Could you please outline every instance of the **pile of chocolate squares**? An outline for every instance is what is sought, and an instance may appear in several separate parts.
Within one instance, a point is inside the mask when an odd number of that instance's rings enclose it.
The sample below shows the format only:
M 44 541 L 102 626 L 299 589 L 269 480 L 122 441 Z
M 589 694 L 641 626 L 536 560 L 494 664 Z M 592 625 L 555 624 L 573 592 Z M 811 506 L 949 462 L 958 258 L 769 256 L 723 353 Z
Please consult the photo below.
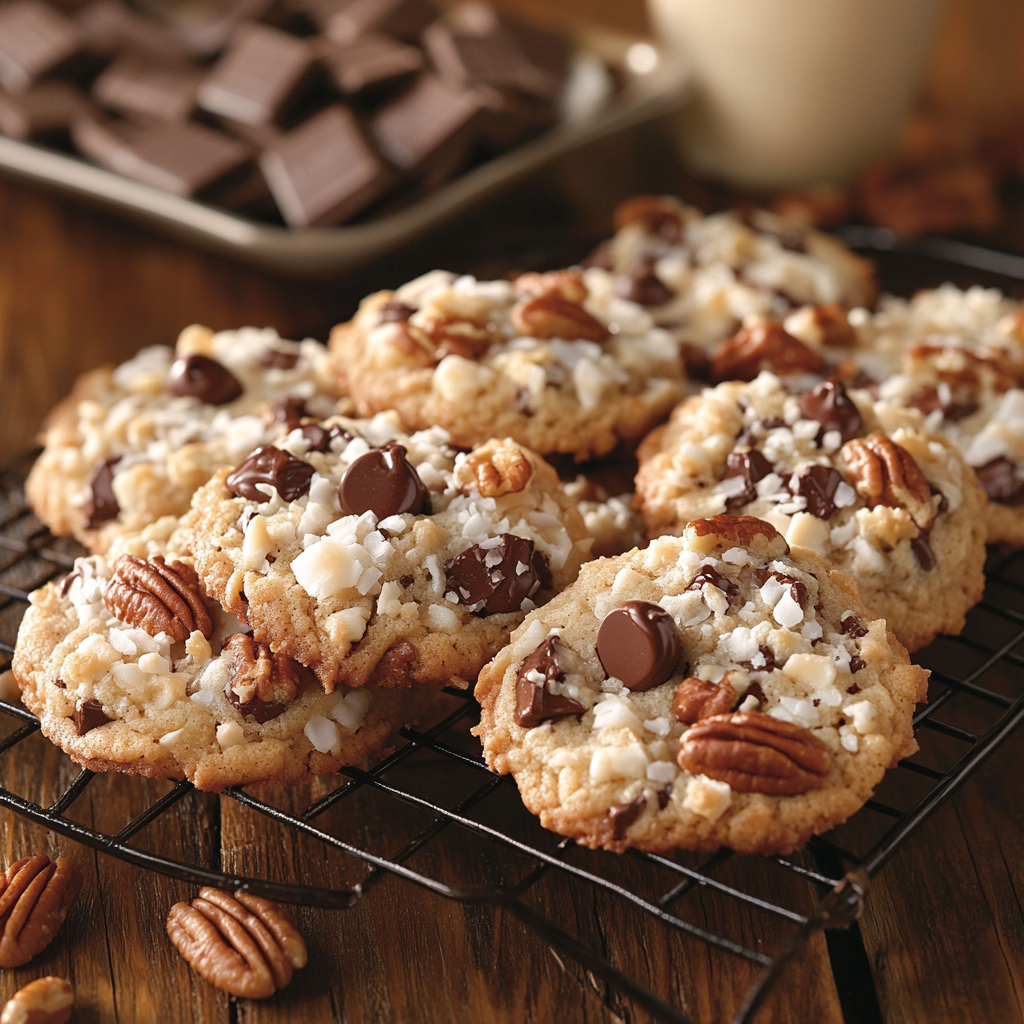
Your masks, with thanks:
M 256 217 L 282 219 L 291 226 L 321 226 L 346 222 L 387 195 L 418 195 L 457 174 L 471 162 L 506 149 L 550 125 L 570 67 L 571 46 L 566 37 L 512 20 L 477 0 L 440 12 L 430 0 L 191 0 L 146 15 L 115 0 L 91 0 L 81 7 L 52 6 L 43 0 L 8 0 L 0 9 L 0 133 L 68 147 L 104 167 L 181 196 L 198 198 Z

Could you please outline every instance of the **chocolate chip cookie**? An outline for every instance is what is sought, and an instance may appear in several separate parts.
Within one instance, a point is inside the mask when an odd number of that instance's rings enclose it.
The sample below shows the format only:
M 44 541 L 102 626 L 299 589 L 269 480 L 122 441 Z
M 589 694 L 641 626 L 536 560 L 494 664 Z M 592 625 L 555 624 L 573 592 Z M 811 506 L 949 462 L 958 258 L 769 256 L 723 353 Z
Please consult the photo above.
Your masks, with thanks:
M 490 768 L 514 775 L 525 804 L 549 828 L 591 847 L 664 851 L 676 848 L 711 850 L 723 844 L 744 853 L 785 853 L 849 817 L 869 798 L 888 767 L 917 750 L 911 720 L 915 703 L 925 699 L 928 673 L 911 663 L 895 635 L 860 603 L 853 582 L 808 549 L 792 553 L 774 526 L 751 517 L 717 516 L 692 522 L 681 537 L 661 537 L 644 550 L 586 564 L 575 584 L 525 620 L 505 649 L 481 671 L 476 691 L 482 710 L 478 730 Z

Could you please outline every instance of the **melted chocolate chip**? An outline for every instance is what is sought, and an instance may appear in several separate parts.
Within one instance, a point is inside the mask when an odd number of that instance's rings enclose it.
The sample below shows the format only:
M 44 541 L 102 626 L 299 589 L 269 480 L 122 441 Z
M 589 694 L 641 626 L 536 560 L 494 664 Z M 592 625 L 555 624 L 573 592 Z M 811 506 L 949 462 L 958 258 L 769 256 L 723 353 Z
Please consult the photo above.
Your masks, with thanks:
M 806 419 L 818 422 L 821 426 L 819 437 L 826 431 L 839 431 L 844 442 L 859 435 L 863 428 L 863 421 L 857 406 L 849 397 L 842 383 L 833 379 L 824 382 L 799 397 L 799 407 L 801 416 Z
M 416 311 L 416 308 L 397 301 L 390 301 L 382 305 L 378 311 L 378 320 L 381 323 L 398 322 L 407 322 Z
M 643 601 L 629 601 L 607 614 L 602 622 L 597 639 L 597 653 L 605 672 L 610 676 L 620 679 L 627 688 L 633 691 L 645 691 L 663 683 L 673 675 L 681 654 L 681 646 L 675 622 L 669 614 L 657 604 Z
M 291 705 L 287 702 L 270 702 L 254 696 L 249 702 L 243 704 L 230 684 L 226 692 L 229 703 L 244 716 L 254 719 L 258 723 L 262 724 L 278 717 Z
M 918 536 L 911 539 L 910 544 L 913 551 L 921 567 L 926 571 L 930 571 L 934 569 L 937 563 L 926 532 L 921 532 Z
M 509 534 L 501 534 L 499 545 L 486 549 L 475 545 L 446 563 L 446 595 L 456 603 L 469 606 L 474 613 L 485 615 L 521 611 L 523 602 L 540 590 L 549 590 L 553 583 L 546 557 L 535 549 L 532 541 Z
M 307 414 L 304 400 L 293 396 L 285 399 L 274 407 L 273 412 L 274 421 L 287 425 L 289 430 L 298 425 Z
M 634 800 L 627 804 L 615 805 L 610 808 L 607 813 L 607 818 L 611 826 L 613 839 L 619 840 L 624 839 L 629 828 L 642 814 L 646 807 L 647 801 L 645 793 L 641 792 Z
M 807 511 L 818 518 L 827 519 L 837 510 L 833 500 L 839 484 L 843 482 L 841 475 L 832 467 L 820 465 L 814 465 L 799 475 L 795 492 L 789 485 L 792 492 L 805 498 L 807 503 Z
M 907 400 L 907 404 L 927 415 L 936 410 L 941 411 L 944 420 L 958 422 L 977 411 L 978 405 L 969 394 L 963 401 L 955 401 L 951 390 L 942 389 L 936 384 L 920 386 Z
M 690 591 L 700 591 L 705 583 L 710 583 L 725 594 L 730 605 L 734 602 L 738 594 L 738 587 L 733 581 L 721 575 L 709 564 L 704 564 L 700 568 L 691 583 L 686 589 Z
M 207 405 L 224 405 L 236 399 L 244 392 L 241 383 L 225 366 L 210 357 L 196 354 L 177 359 L 171 367 L 166 389 L 173 395 L 185 397 L 195 397 Z
M 784 586 L 789 584 L 791 596 L 801 607 L 805 607 L 809 596 L 807 588 L 803 582 L 782 573 L 770 571 L 764 568 L 757 568 L 751 573 L 751 577 L 758 588 L 762 588 L 769 578 L 773 578 Z
M 663 810 L 668 804 L 671 798 L 672 789 L 672 785 L 670 782 L 664 789 L 657 792 L 657 795 L 659 810 Z
M 286 370 L 294 368 L 298 361 L 298 353 L 273 349 L 271 349 L 266 352 L 261 361 L 261 365 L 265 368 Z
M 615 284 L 615 293 L 617 297 L 645 306 L 661 305 L 673 298 L 674 293 L 655 273 L 653 260 L 648 259 L 640 262 L 630 271 L 621 275 Z
M 62 597 L 67 596 L 75 579 L 84 578 L 83 574 L 80 569 L 76 566 L 73 570 L 64 575 L 59 582 L 59 592 Z
M 756 483 L 775 471 L 772 464 L 758 449 L 752 449 L 746 452 L 731 452 L 727 458 L 724 478 L 742 477 L 745 485 L 742 493 L 727 500 L 727 507 L 731 508 L 752 502 L 757 496 Z
M 841 632 L 854 638 L 859 638 L 867 635 L 868 631 L 857 617 L 851 614 L 842 619 L 840 624 Z
M 109 721 L 113 721 L 103 712 L 101 703 L 92 697 L 77 706 L 71 717 L 79 736 L 104 725 Z
M 257 449 L 225 479 L 225 487 L 237 496 L 262 503 L 270 500 L 267 494 L 256 485 L 273 485 L 283 501 L 293 501 L 308 492 L 314 469 L 311 465 L 278 448 L 271 446 L 264 446 Z
M 113 490 L 114 467 L 120 461 L 120 457 L 113 457 L 105 460 L 98 466 L 89 485 L 89 494 L 84 508 L 85 524 L 88 529 L 93 529 L 103 522 L 114 519 L 118 516 L 120 509 Z
M 975 470 L 977 480 L 991 500 L 1000 504 L 1017 505 L 1024 503 L 1024 468 L 1016 465 L 1002 456 Z
M 429 493 L 413 466 L 407 460 L 405 447 L 389 441 L 384 447 L 372 450 L 356 459 L 348 468 L 339 486 L 338 491 L 342 510 L 349 515 L 360 515 L 369 510 L 380 519 L 404 513 L 430 514 L 431 508 Z
M 556 635 L 545 639 L 537 649 L 524 660 L 517 675 L 515 722 L 523 728 L 533 728 L 547 721 L 564 717 L 584 714 L 584 709 L 581 704 L 569 697 L 550 692 L 550 683 L 564 680 L 564 673 L 558 664 L 558 652 L 562 645 Z
M 851 673 L 856 673 L 866 667 L 866 662 L 860 657 L 855 655 L 851 658 L 850 665 Z M 847 690 L 850 693 L 855 693 L 860 692 L 860 688 L 855 684 Z

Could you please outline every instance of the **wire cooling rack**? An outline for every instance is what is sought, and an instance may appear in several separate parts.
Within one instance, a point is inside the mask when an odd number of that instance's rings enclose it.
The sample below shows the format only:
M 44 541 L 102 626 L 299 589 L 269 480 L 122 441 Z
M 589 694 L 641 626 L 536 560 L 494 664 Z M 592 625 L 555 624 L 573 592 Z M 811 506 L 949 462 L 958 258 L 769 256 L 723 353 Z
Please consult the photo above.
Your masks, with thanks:
M 733 1022 L 751 1021 L 774 982 L 811 936 L 823 928 L 845 1016 L 855 1002 L 870 1020 L 880 1020 L 866 955 L 856 924 L 872 879 L 918 827 L 972 775 L 1024 717 L 1024 551 L 1009 556 L 990 553 L 985 598 L 970 614 L 962 636 L 941 638 L 915 658 L 932 670 L 928 702 L 914 717 L 920 752 L 889 773 L 873 799 L 849 822 L 789 857 L 739 858 L 724 850 L 707 858 L 685 853 L 663 856 L 632 851 L 624 857 L 586 850 L 541 829 L 520 806 L 513 782 L 489 774 L 468 731 L 476 717 L 476 703 L 464 691 L 448 690 L 450 709 L 416 728 L 404 727 L 401 746 L 371 769 L 343 768 L 333 789 L 298 811 L 236 787 L 220 796 L 343 857 L 358 867 L 354 883 L 333 887 L 280 878 L 235 876 L 214 863 L 189 863 L 164 856 L 138 841 L 155 821 L 183 801 L 193 800 L 195 815 L 209 815 L 211 804 L 184 781 L 170 786 L 116 832 L 102 832 L 73 818 L 74 805 L 96 776 L 83 769 L 48 806 L 0 786 L 0 804 L 54 832 L 131 863 L 191 883 L 247 890 L 284 902 L 345 909 L 366 900 L 382 880 L 393 875 L 454 901 L 500 907 L 531 927 L 556 953 L 568 956 L 661 1022 L 692 1024 L 691 1019 L 616 964 L 613 956 L 579 939 L 531 896 L 550 873 L 560 873 L 604 899 L 621 903 L 649 927 L 676 931 L 761 969 Z M 35 453 L 28 453 L 0 468 L 0 674 L 9 669 L 18 627 L 31 590 L 67 572 L 80 548 L 47 532 L 24 503 L 23 483 Z M 854 239 L 897 257 L 882 276 L 894 290 L 924 272 L 934 284 L 939 262 L 961 283 L 972 283 L 979 265 L 947 252 L 901 253 L 890 239 Z M 454 880 L 426 853 L 466 832 L 493 854 L 483 883 L 476 864 L 462 863 Z M 692 902 L 695 893 L 770 922 L 773 948 L 705 922 L 729 920 L 729 914 L 705 914 Z M 39 731 L 38 721 L 19 704 L 0 699 L 0 761 Z M 373 839 L 332 827 L 336 811 L 370 794 L 376 801 Z M 415 812 L 416 828 L 395 830 L 397 849 L 379 849 L 394 823 Z M 809 913 L 792 880 L 817 892 L 819 902 Z M 1015 282 L 1017 270 L 997 267 L 1002 284 Z M 442 769 L 444 786 L 430 788 L 431 767 Z M 979 268 L 992 279 L 992 260 L 986 256 Z

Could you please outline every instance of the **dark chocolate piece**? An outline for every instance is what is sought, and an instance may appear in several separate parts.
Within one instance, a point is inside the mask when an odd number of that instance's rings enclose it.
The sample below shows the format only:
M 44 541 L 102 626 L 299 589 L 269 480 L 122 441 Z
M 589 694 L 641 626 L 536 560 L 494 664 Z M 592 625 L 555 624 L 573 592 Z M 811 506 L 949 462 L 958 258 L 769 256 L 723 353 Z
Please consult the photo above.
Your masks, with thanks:
M 690 591 L 700 591 L 705 583 L 710 583 L 725 594 L 730 605 L 734 602 L 739 592 L 736 583 L 721 575 L 710 564 L 704 564 L 700 568 L 691 583 L 686 589 Z
M 962 394 L 962 400 L 958 401 L 950 386 L 948 395 L 937 384 L 920 386 L 907 400 L 907 404 L 917 409 L 926 415 L 936 410 L 941 410 L 943 419 L 952 422 L 958 422 L 977 411 L 978 405 L 970 393 Z
M 841 632 L 854 638 L 859 638 L 867 635 L 868 631 L 861 622 L 855 615 L 850 614 L 841 620 L 840 626 Z
M 628 804 L 614 805 L 607 811 L 607 817 L 612 829 L 612 838 L 616 840 L 624 839 L 629 828 L 642 814 L 646 808 L 647 798 L 646 793 L 642 792 Z
M 799 475 L 794 493 L 804 497 L 807 503 L 806 510 L 818 518 L 827 519 L 837 510 L 833 500 L 839 484 L 843 482 L 841 475 L 832 467 L 820 465 L 814 465 Z
M 1000 457 L 975 470 L 977 480 L 991 500 L 1000 504 L 1017 505 L 1024 503 L 1024 469 L 1005 458 Z
M 201 58 L 209 58 L 224 48 L 240 25 L 249 21 L 265 20 L 275 5 L 276 0 L 198 0 L 187 4 L 175 5 L 170 14 L 173 29 L 191 54 Z
M 657 686 L 669 679 L 675 671 L 681 652 L 681 646 L 677 629 L 673 618 L 657 604 L 643 601 L 628 601 L 608 614 L 601 623 L 597 641 L 597 654 L 608 676 L 620 679 L 627 688 L 633 691 L 645 691 Z
M 275 369 L 288 370 L 294 368 L 298 361 L 299 355 L 297 351 L 288 351 L 272 349 L 266 352 L 261 362 L 262 366 L 269 369 Z
M 827 380 L 799 397 L 799 407 L 801 416 L 806 419 L 818 422 L 822 428 L 821 433 L 832 430 L 840 432 L 843 442 L 848 441 L 860 434 L 863 428 L 863 421 L 857 406 L 849 397 L 842 383 L 837 380 Z
M 655 260 L 646 259 L 639 262 L 629 271 L 619 276 L 615 286 L 615 294 L 619 297 L 646 306 L 654 306 L 663 304 L 673 298 L 674 292 L 655 274 Z
M 91 529 L 97 527 L 100 523 L 114 519 L 118 516 L 120 509 L 113 490 L 114 467 L 120 460 L 120 456 L 105 459 L 97 468 L 89 485 L 89 493 L 84 509 L 86 528 Z
M 214 66 L 199 88 L 196 102 L 207 112 L 250 125 L 263 125 L 275 122 L 308 78 L 314 61 L 313 49 L 302 39 L 265 25 L 251 24 L 241 27 L 233 38 L 229 49 Z
M 764 661 L 764 665 L 758 667 L 754 666 L 753 662 L 738 662 L 739 666 L 750 672 L 772 672 L 777 666 L 772 649 L 766 645 L 761 645 L 758 649 Z M 754 683 L 746 692 L 748 694 L 753 693 L 763 703 L 764 695 L 760 688 L 759 684 Z M 758 689 L 755 693 L 755 685 Z
M 437 8 L 428 0 L 344 0 L 328 13 L 329 7 L 322 14 L 322 27 L 328 37 L 336 42 L 349 43 L 370 33 L 381 33 L 394 36 L 409 42 L 417 41 L 424 29 L 438 17 Z
M 501 534 L 497 545 L 486 549 L 475 545 L 447 562 L 444 566 L 447 580 L 445 596 L 455 603 L 469 606 L 474 613 L 483 615 L 521 611 L 523 603 L 541 589 L 550 591 L 552 579 L 546 556 L 535 550 L 532 541 L 509 534 Z
M 0 134 L 23 140 L 42 138 L 67 131 L 75 120 L 88 114 L 93 109 L 87 97 L 74 85 L 59 81 L 42 81 L 27 92 L 17 96 L 0 93 Z
M 282 137 L 260 156 L 260 166 L 283 217 L 292 226 L 330 225 L 348 219 L 379 196 L 392 183 L 393 175 L 366 142 L 351 111 L 338 104 L 324 110 Z
M 273 485 L 283 501 L 293 501 L 308 492 L 314 470 L 313 466 L 274 446 L 263 446 L 252 452 L 225 480 L 226 489 L 237 496 L 262 503 L 270 500 L 268 494 L 256 485 Z
M 922 531 L 918 536 L 911 539 L 910 544 L 913 551 L 921 567 L 926 571 L 930 571 L 934 569 L 937 563 L 933 550 L 930 544 L 927 532 Z
M 558 664 L 558 652 L 562 645 L 557 636 L 550 636 L 541 643 L 539 647 L 524 660 L 517 675 L 515 722 L 523 728 L 533 728 L 546 721 L 585 713 L 582 705 L 572 698 L 551 692 L 550 683 L 564 680 L 564 673 Z
M 744 490 L 738 495 L 727 499 L 727 507 L 732 508 L 751 502 L 757 498 L 756 483 L 775 471 L 772 464 L 758 449 L 752 449 L 746 452 L 731 452 L 727 458 L 726 468 L 723 478 L 741 477 L 744 481 Z
M 326 41 L 315 47 L 317 55 L 341 94 L 349 96 L 371 93 L 400 82 L 424 67 L 423 51 L 383 35 L 369 34 L 345 45 Z
M 157 62 L 151 58 L 128 54 L 115 61 L 98 77 L 93 86 L 92 95 L 97 102 L 116 111 L 145 118 L 170 121 L 182 121 L 190 117 L 196 107 L 196 93 L 204 77 L 203 71 L 182 63 Z
M 71 587 L 76 579 L 84 579 L 84 575 L 76 561 L 75 568 L 63 576 L 59 582 L 59 592 L 62 597 L 67 597 Z
M 181 40 L 170 30 L 155 20 L 138 14 L 124 3 L 117 0 L 94 0 L 77 14 L 77 21 L 87 49 L 98 56 L 109 59 L 128 53 L 158 61 L 185 58 L 188 52 Z
M 272 422 L 285 424 L 289 431 L 300 425 L 302 419 L 308 415 L 303 398 L 291 396 L 276 404 L 271 411 Z
M 102 726 L 113 720 L 105 714 L 99 701 L 94 698 L 89 698 L 77 706 L 71 718 L 79 736 L 83 735 L 92 730 Z
M 172 365 L 168 375 L 167 389 L 171 394 L 181 397 L 194 397 L 206 404 L 223 405 L 235 400 L 243 393 L 243 387 L 236 377 L 225 366 L 208 356 L 194 354 L 178 358 Z
M 802 607 L 806 607 L 808 592 L 806 585 L 802 582 L 793 577 L 763 568 L 757 568 L 751 574 L 752 580 L 759 589 L 764 586 L 769 578 L 773 578 L 781 584 L 789 585 L 792 598 Z
M 431 513 L 430 495 L 415 469 L 406 459 L 406 449 L 401 445 L 390 442 L 380 448 L 372 450 L 356 459 L 347 469 L 338 489 L 341 508 L 348 515 L 360 515 L 370 510 L 380 519 L 407 513 L 415 515 Z
M 866 662 L 859 656 L 851 656 L 850 667 L 851 673 L 855 673 L 866 667 Z M 847 692 L 852 694 L 860 691 L 860 687 L 855 684 L 849 688 Z
M 81 50 L 83 39 L 77 25 L 48 4 L 37 0 L 16 0 L 0 7 L 0 87 L 10 93 L 19 94 L 27 92 L 41 77 L 57 70 Z

